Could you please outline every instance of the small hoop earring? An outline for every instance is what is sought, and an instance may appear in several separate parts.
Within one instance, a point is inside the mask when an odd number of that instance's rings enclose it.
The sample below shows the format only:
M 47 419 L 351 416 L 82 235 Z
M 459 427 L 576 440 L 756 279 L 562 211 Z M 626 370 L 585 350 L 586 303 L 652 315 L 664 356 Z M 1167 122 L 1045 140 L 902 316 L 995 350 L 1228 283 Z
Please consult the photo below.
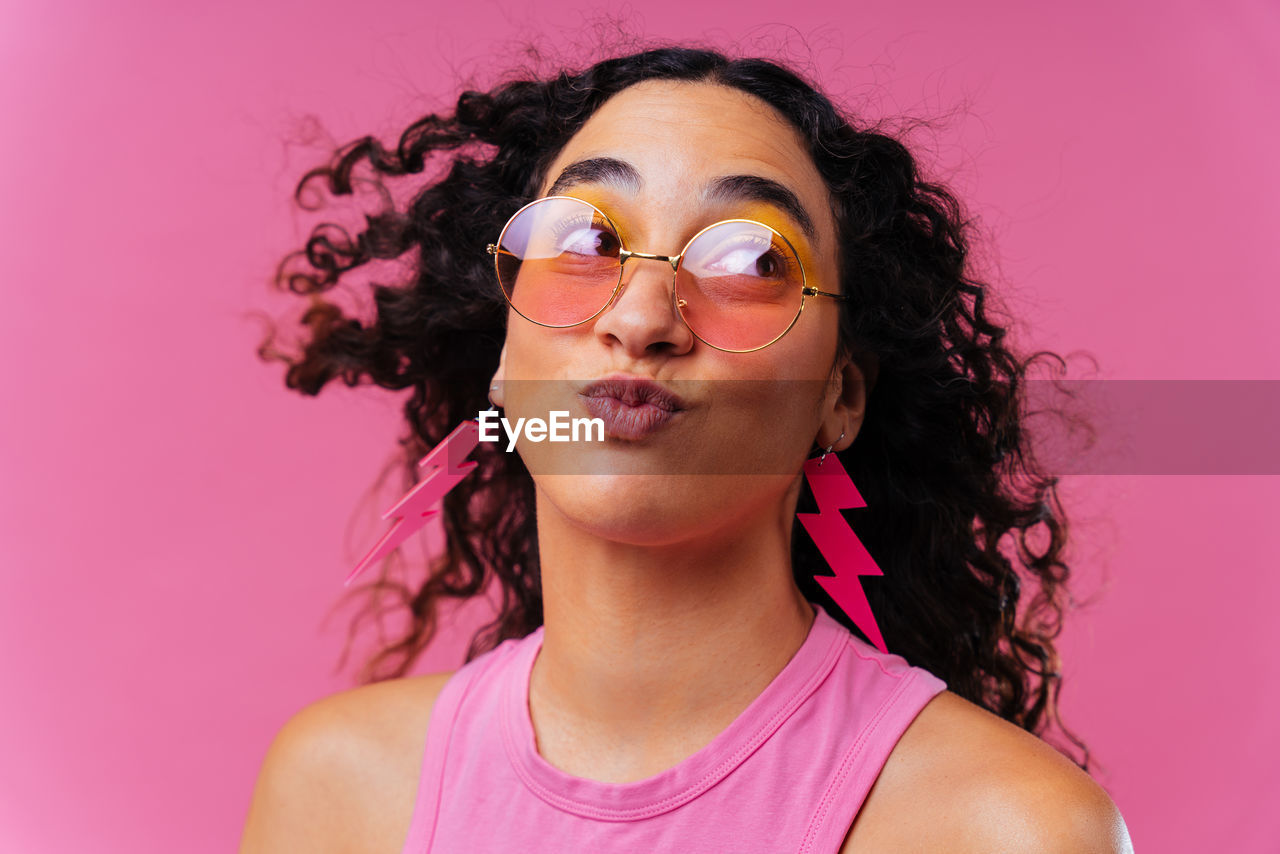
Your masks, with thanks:
M 817 465 L 821 466 L 826 457 L 832 450 L 835 444 L 841 440 L 845 434 L 843 430 L 836 442 L 831 444 L 824 449 L 822 454 L 818 461 Z

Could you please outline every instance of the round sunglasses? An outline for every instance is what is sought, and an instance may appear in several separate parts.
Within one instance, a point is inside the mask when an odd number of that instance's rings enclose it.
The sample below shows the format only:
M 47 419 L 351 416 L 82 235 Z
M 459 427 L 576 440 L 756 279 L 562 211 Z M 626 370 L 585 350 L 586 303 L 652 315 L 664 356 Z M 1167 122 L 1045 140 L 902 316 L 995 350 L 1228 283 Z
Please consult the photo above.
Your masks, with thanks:
M 629 250 L 609 216 L 590 203 L 569 195 L 541 197 L 520 208 L 505 224 L 496 243 L 488 245 L 505 298 L 516 312 L 533 323 L 552 328 L 572 327 L 590 321 L 607 309 L 621 290 L 623 266 L 632 258 L 664 261 L 672 265 L 672 305 L 697 340 L 726 352 L 753 352 L 776 342 L 794 327 L 810 295 L 847 301 L 849 297 L 808 286 L 803 265 L 790 240 L 771 226 L 750 219 L 731 219 L 708 225 L 692 237 L 678 255 L 668 256 Z

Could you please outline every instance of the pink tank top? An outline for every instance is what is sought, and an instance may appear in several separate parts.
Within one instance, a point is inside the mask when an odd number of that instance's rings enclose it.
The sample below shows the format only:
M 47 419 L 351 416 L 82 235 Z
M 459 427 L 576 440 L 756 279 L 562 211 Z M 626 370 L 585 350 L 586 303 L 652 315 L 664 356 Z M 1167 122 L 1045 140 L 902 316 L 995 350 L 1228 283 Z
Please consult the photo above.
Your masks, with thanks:
M 513 852 L 679 852 L 683 854 L 706 852 L 807 852 L 835 854 L 893 747 L 924 705 L 947 686 L 937 676 L 862 642 L 815 604 L 816 618 L 805 641 L 785 667 L 729 726 L 701 750 L 663 772 L 640 781 L 612 784 L 569 775 L 549 763 L 538 754 L 527 703 L 530 672 L 543 635 L 542 626 L 523 639 L 510 639 L 459 668 L 440 691 L 430 717 L 421 778 L 404 854 Z

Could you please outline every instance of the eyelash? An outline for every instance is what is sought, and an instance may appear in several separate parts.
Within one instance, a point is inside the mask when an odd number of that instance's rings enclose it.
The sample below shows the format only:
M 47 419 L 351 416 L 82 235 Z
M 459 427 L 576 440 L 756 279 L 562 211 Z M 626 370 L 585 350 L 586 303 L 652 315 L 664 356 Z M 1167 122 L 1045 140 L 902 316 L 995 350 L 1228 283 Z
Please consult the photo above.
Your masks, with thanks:
M 591 225 L 594 221 L 594 217 L 584 215 L 562 221 L 555 226 L 554 234 L 557 239 L 570 229 L 582 225 Z M 789 272 L 793 272 L 795 267 L 794 262 L 784 254 L 774 252 L 775 259 Z M 750 242 L 755 246 L 755 241 Z M 761 244 L 765 243 L 762 238 Z
M 591 223 L 592 218 L 586 216 L 582 216 L 567 220 L 556 225 L 554 233 L 556 237 L 560 237 L 571 228 L 579 225 Z

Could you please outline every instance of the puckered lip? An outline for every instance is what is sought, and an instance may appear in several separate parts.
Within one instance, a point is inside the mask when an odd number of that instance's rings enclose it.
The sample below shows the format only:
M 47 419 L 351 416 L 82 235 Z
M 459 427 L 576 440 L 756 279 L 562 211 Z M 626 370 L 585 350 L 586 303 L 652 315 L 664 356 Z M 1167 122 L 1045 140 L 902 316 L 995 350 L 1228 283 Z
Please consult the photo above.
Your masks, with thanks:
M 647 404 L 675 413 L 688 407 L 682 398 L 650 379 L 643 376 L 615 373 L 593 381 L 580 390 L 579 395 L 590 398 L 613 398 L 632 407 Z

